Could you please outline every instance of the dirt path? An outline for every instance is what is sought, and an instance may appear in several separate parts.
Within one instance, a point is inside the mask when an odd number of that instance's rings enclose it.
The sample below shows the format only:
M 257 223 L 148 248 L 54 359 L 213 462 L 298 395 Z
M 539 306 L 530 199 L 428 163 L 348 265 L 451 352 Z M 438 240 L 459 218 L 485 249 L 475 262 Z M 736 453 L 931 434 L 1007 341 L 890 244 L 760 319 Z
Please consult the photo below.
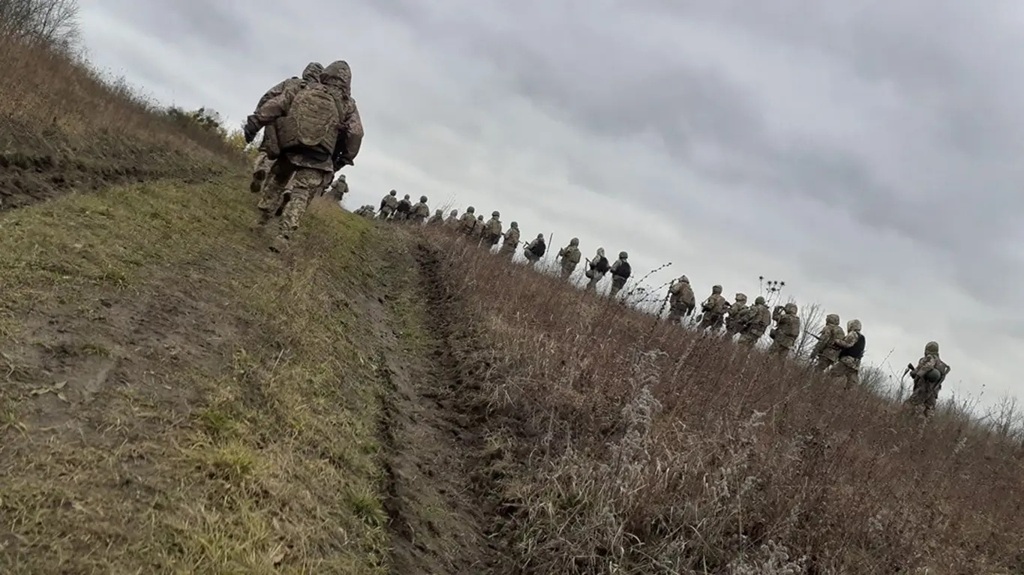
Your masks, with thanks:
M 458 335 L 452 326 L 457 322 L 452 300 L 446 296 L 445 287 L 434 271 L 438 262 L 428 247 L 419 246 L 415 255 L 419 269 L 421 296 L 429 311 L 424 318 L 430 338 L 418 348 L 419 353 L 390 357 L 387 362 L 386 375 L 394 391 L 393 400 L 387 411 L 386 442 L 390 447 L 388 500 L 386 506 L 389 514 L 393 548 L 392 572 L 396 574 L 478 574 L 507 572 L 499 548 L 487 535 L 491 523 L 490 510 L 478 479 L 484 442 L 478 422 L 469 412 L 470 394 L 464 389 L 461 369 L 452 345 L 458 345 Z

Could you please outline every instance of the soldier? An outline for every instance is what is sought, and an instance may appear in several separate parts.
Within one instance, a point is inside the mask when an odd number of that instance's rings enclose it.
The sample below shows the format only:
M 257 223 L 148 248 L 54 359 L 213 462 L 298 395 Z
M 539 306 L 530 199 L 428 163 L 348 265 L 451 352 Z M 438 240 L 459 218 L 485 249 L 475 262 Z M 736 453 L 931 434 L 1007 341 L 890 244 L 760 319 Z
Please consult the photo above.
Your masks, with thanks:
M 588 280 L 585 290 L 592 290 L 596 291 L 596 286 L 610 270 L 611 266 L 606 256 L 603 248 L 599 247 L 594 258 L 588 262 L 588 268 L 585 273 Z
M 345 174 L 340 174 L 334 182 L 329 188 L 326 193 L 326 195 L 330 196 L 340 204 L 346 194 L 350 191 L 347 183 Z
M 391 218 L 397 209 L 399 201 L 397 198 L 397 191 L 393 189 L 386 195 L 382 199 L 380 204 L 379 215 L 380 219 L 387 220 Z
M 747 307 L 747 296 L 742 293 L 737 293 L 735 297 L 735 301 L 728 310 L 728 315 L 725 321 L 726 334 L 731 338 L 740 332 L 742 326 L 739 321 L 741 319 L 742 313 Z
M 395 220 L 402 221 L 409 219 L 412 207 L 412 203 L 409 194 L 405 194 L 402 200 L 399 200 L 393 217 Z
M 557 256 L 561 261 L 561 277 L 564 279 L 569 278 L 576 268 L 580 261 L 582 256 L 578 247 L 579 243 L 579 238 L 572 238 L 568 246 L 560 249 Z
M 938 394 L 945 378 L 951 368 L 939 357 L 939 344 L 933 341 L 926 344 L 923 357 L 919 361 L 916 367 L 908 364 L 908 369 L 912 369 L 913 391 L 905 403 L 910 406 L 917 407 L 923 407 L 923 413 L 926 417 L 931 415 L 936 406 Z
M 543 235 L 541 232 L 533 241 L 524 248 L 524 256 L 527 260 L 529 265 L 532 266 L 543 257 L 546 252 L 546 243 Z
M 272 125 L 264 128 L 264 137 L 259 147 L 260 151 L 255 161 L 250 190 L 253 194 L 262 192 L 271 167 L 275 159 L 280 151 L 276 132 Z M 261 97 L 256 106 L 257 111 L 267 102 L 288 90 L 295 90 L 305 82 L 319 82 L 324 68 L 319 62 L 310 62 L 303 71 L 301 77 L 292 77 L 282 81 L 270 89 Z
M 717 331 L 721 328 L 724 322 L 724 316 L 729 307 L 729 302 L 721 295 L 724 288 L 720 285 L 715 285 L 712 289 L 712 294 L 702 304 L 702 309 L 703 317 L 699 326 L 700 329 Z
M 469 236 L 473 236 L 475 231 L 477 219 L 476 221 L 475 209 L 473 206 L 469 206 L 459 221 L 459 228 L 461 232 Z
M 441 209 L 437 209 L 434 214 L 427 222 L 427 225 L 431 226 L 440 225 L 444 224 L 444 218 L 443 213 Z
M 449 215 L 446 219 L 444 223 L 446 227 L 457 227 L 459 223 L 458 213 L 456 209 L 452 209 Z
M 483 235 L 485 224 L 484 217 L 482 214 L 477 216 L 477 219 L 472 234 L 473 237 L 479 240 Z
M 631 275 L 631 267 L 628 261 L 628 253 L 622 250 L 619 254 L 618 259 L 612 264 L 609 270 L 612 276 L 612 283 L 610 293 L 610 297 L 614 298 L 621 290 L 625 285 Z
M 798 315 L 798 308 L 796 304 L 791 302 L 782 307 L 781 313 L 775 314 L 776 328 L 772 330 L 769 334 L 773 341 L 772 345 L 768 352 L 778 356 L 783 357 L 790 353 L 793 348 L 800 333 L 800 319 Z
M 817 359 L 816 364 L 816 368 L 823 372 L 827 370 L 838 361 L 840 350 L 834 343 L 845 338 L 845 334 L 843 329 L 840 325 L 840 317 L 836 314 L 829 314 L 826 318 L 826 322 L 818 337 L 818 341 L 813 350 L 813 354 Z
M 764 297 L 758 296 L 755 300 L 754 305 L 747 308 L 742 312 L 739 319 L 741 326 L 738 343 L 743 346 L 752 347 L 759 341 L 772 322 L 772 315 L 767 305 Z
M 835 378 L 841 378 L 845 380 L 845 389 L 849 389 L 860 382 L 859 377 L 859 370 L 866 346 L 866 340 L 861 332 L 862 326 L 859 320 L 854 319 L 849 321 L 847 325 L 847 333 L 844 338 L 835 341 L 831 344 L 839 349 L 838 360 L 829 370 L 829 374 Z
M 500 253 L 509 257 L 510 259 L 514 257 L 515 252 L 520 240 L 520 232 L 517 222 L 513 221 L 503 237 L 502 246 L 500 250 Z
M 683 274 L 669 287 L 669 310 L 668 321 L 672 323 L 680 323 L 683 317 L 691 315 L 695 309 L 695 296 L 687 276 Z
M 502 238 L 502 225 L 500 221 L 500 211 L 493 211 L 491 218 L 484 225 L 482 229 L 482 234 L 483 244 L 488 250 L 497 244 Z
M 426 196 L 421 196 L 418 203 L 413 206 L 409 214 L 409 219 L 416 224 L 423 224 L 426 219 L 430 216 L 430 211 L 427 202 L 428 200 Z
M 375 210 L 373 206 L 368 204 L 361 207 L 355 213 L 372 220 L 375 216 Z
M 286 90 L 280 95 L 269 100 L 248 118 L 243 132 L 247 143 L 251 142 L 261 128 L 273 123 L 281 152 L 271 169 L 271 178 L 265 186 L 263 199 L 260 203 L 261 223 L 269 222 L 284 201 L 286 187 L 291 186 L 290 198 L 283 209 L 279 230 L 271 246 L 273 251 L 281 251 L 295 232 L 313 194 L 318 191 L 340 166 L 352 164 L 361 146 L 363 129 L 355 102 L 351 97 L 351 70 L 345 61 L 336 61 L 323 70 L 320 83 L 312 82 Z

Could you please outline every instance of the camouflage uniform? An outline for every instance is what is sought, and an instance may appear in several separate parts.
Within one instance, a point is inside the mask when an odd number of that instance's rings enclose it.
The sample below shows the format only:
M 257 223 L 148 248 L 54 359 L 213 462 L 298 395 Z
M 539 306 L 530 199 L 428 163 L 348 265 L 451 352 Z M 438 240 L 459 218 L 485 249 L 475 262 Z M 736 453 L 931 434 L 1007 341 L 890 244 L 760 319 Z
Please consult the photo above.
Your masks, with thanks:
M 669 289 L 669 309 L 668 322 L 679 323 L 683 317 L 690 316 L 695 309 L 695 295 L 689 281 L 688 277 L 684 275 L 674 282 Z
M 765 332 L 772 322 L 772 316 L 771 312 L 767 306 L 764 297 L 759 296 L 755 300 L 754 305 L 747 308 L 741 312 L 739 320 L 741 327 L 738 343 L 745 346 L 752 347 L 762 338 Z
M 702 303 L 703 318 L 699 325 L 699 329 L 717 331 L 723 326 L 725 313 L 728 311 L 729 305 L 728 301 L 721 295 L 723 289 L 721 285 L 714 285 L 712 291 L 712 293 L 706 301 Z
M 558 256 L 561 260 L 561 277 L 564 279 L 570 277 L 578 265 L 582 257 L 581 253 L 578 247 L 579 243 L 579 238 L 572 238 L 569 245 L 559 250 Z
M 461 232 L 469 236 L 473 236 L 475 232 L 477 219 L 476 221 L 475 209 L 473 206 L 469 206 L 459 221 L 460 223 L 459 228 Z
M 860 320 L 849 320 L 847 327 L 847 333 L 845 337 L 836 341 L 831 344 L 839 349 L 839 357 L 837 362 L 827 372 L 834 378 L 842 378 L 845 382 L 845 388 L 848 389 L 860 383 L 859 370 L 865 347 L 865 337 L 861 334 L 862 326 Z
M 933 341 L 928 343 L 925 347 L 924 355 L 919 361 L 912 373 L 913 382 L 913 391 L 910 397 L 906 400 L 906 404 L 915 407 L 919 406 L 923 407 L 924 415 L 930 416 L 936 406 L 939 391 L 946 376 L 951 368 L 939 357 L 939 344 Z
M 784 312 L 775 316 L 776 328 L 771 331 L 770 337 L 774 340 L 769 350 L 772 354 L 784 357 L 791 352 L 800 334 L 800 319 L 798 315 L 798 309 L 795 303 L 787 303 L 783 308 Z
M 628 261 L 628 253 L 624 251 L 619 253 L 619 258 L 612 264 L 609 270 L 612 276 L 612 283 L 609 295 L 614 298 L 624 287 L 631 275 L 631 267 Z
M 380 203 L 379 215 L 380 219 L 385 220 L 389 219 L 395 214 L 399 201 L 397 198 L 397 190 L 391 190 L 388 194 L 383 197 Z
M 363 129 L 355 103 L 350 94 L 351 72 L 347 62 L 337 61 L 325 68 L 321 76 L 321 83 L 304 83 L 298 87 L 286 89 L 282 94 L 269 100 L 247 119 L 245 131 L 246 142 L 251 142 L 260 128 L 274 123 L 280 145 L 284 148 L 271 169 L 271 179 L 266 184 L 260 206 L 263 222 L 268 222 L 285 201 L 278 233 L 271 248 L 279 252 L 297 228 L 313 194 L 326 187 L 338 167 L 352 164 L 361 147 Z M 290 115 L 294 102 L 301 102 L 300 107 L 326 91 L 335 105 L 336 119 L 304 117 L 305 109 Z M 325 125 L 319 142 L 307 143 L 309 136 L 300 134 L 310 123 L 336 121 L 336 125 Z M 290 198 L 285 200 L 286 190 L 290 186 Z M 289 144 L 289 138 L 296 143 Z
M 840 317 L 836 314 L 829 314 L 826 318 L 826 324 L 821 331 L 819 335 L 818 341 L 813 350 L 814 355 L 817 359 L 816 368 L 822 371 L 827 370 L 838 361 L 840 349 L 832 344 L 837 341 L 845 338 L 845 333 L 843 329 L 840 325 Z
M 404 221 L 410 218 L 412 207 L 412 203 L 409 194 L 405 194 L 402 200 L 398 201 L 397 207 L 393 219 L 400 221 Z
M 497 244 L 502 238 L 502 225 L 500 221 L 500 212 L 494 211 L 490 220 L 487 221 L 482 230 L 483 246 L 489 249 Z
M 429 216 L 430 218 L 430 211 L 427 202 L 428 200 L 426 196 L 421 196 L 419 202 L 413 206 L 409 215 L 409 219 L 415 223 L 420 224 L 424 223 Z
M 444 218 L 442 210 L 437 209 L 434 215 L 427 221 L 427 225 L 432 226 L 436 225 L 440 225 L 444 223 Z
M 457 227 L 459 223 L 458 211 L 453 209 L 450 213 L 448 217 L 445 219 L 444 224 L 447 227 Z
M 355 211 L 354 214 L 362 216 L 371 219 L 375 218 L 375 208 L 371 205 L 364 205 Z
M 516 248 L 518 247 L 520 239 L 520 232 L 517 222 L 513 221 L 503 237 L 502 246 L 500 249 L 500 254 L 508 256 L 510 258 L 514 257 Z
M 546 243 L 543 234 L 541 233 L 528 245 L 524 249 L 524 256 L 531 266 L 541 259 L 546 251 Z
M 596 291 L 596 287 L 610 269 L 610 265 L 606 256 L 603 248 L 598 248 L 595 256 L 588 264 L 588 268 L 585 273 L 588 280 L 585 290 L 592 290 Z
M 259 147 L 259 152 L 255 160 L 250 190 L 253 194 L 262 192 L 275 159 L 278 155 L 276 131 L 272 125 L 264 126 L 264 137 Z M 319 82 L 324 67 L 318 62 L 310 62 L 303 71 L 302 76 L 289 78 L 280 82 L 265 93 L 259 100 L 255 109 L 258 110 L 270 100 L 279 96 L 286 91 L 294 91 L 303 85 L 303 82 Z
M 735 299 L 735 303 L 731 305 L 728 311 L 728 315 L 725 321 L 726 332 L 729 337 L 732 337 L 739 333 L 742 327 L 740 321 L 743 312 L 747 307 L 747 296 L 742 293 L 737 293 Z
M 326 194 L 331 196 L 339 202 L 343 200 L 345 194 L 349 193 L 349 188 L 344 174 L 341 174 L 333 184 L 331 185 Z

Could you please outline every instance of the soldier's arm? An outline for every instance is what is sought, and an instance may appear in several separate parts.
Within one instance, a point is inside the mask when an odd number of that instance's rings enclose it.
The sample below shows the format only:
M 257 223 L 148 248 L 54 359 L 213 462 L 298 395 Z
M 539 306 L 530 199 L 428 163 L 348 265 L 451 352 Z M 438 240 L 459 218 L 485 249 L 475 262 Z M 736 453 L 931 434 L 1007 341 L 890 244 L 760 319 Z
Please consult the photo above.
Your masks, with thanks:
M 339 161 L 345 164 L 352 164 L 361 149 L 361 145 L 364 135 L 364 129 L 358 109 L 354 99 L 351 99 L 351 110 L 343 120 L 343 125 L 336 147 L 336 156 Z
M 257 126 L 262 127 L 268 125 L 278 118 L 286 114 L 297 92 L 297 88 L 287 88 L 280 94 L 264 103 L 254 114 L 250 116 L 248 121 Z
M 914 371 L 913 376 L 916 377 L 922 377 L 929 371 L 934 368 L 936 363 L 933 357 L 929 356 L 924 356 L 919 361 L 917 366 Z
M 285 88 L 287 80 L 280 82 L 274 86 L 263 95 L 258 102 L 256 109 L 257 111 L 261 108 L 270 100 L 282 94 Z
M 858 340 L 857 334 L 854 332 L 852 332 L 841 339 L 836 339 L 832 344 L 833 346 L 845 349 L 853 346 Z

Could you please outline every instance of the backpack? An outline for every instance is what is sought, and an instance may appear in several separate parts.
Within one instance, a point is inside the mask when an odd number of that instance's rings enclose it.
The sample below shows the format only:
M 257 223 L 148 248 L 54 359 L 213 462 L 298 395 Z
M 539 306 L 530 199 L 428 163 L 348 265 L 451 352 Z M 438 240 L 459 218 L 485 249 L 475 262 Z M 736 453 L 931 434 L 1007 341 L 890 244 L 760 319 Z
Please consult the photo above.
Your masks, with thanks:
M 318 83 L 306 83 L 299 90 L 292 100 L 288 113 L 275 123 L 279 146 L 282 151 L 297 148 L 305 148 L 322 149 L 332 153 L 336 145 L 341 121 L 337 102 L 326 86 Z
M 615 276 L 624 279 L 624 280 L 629 278 L 631 274 L 631 267 L 629 263 L 622 260 L 618 268 L 614 273 Z
M 530 247 L 530 251 L 539 258 L 545 254 L 546 250 L 546 246 L 544 242 L 540 242 L 539 244 L 531 248 Z
M 608 272 L 610 268 L 610 265 L 606 257 L 602 256 L 599 260 L 596 261 L 592 267 L 599 273 L 604 274 Z

